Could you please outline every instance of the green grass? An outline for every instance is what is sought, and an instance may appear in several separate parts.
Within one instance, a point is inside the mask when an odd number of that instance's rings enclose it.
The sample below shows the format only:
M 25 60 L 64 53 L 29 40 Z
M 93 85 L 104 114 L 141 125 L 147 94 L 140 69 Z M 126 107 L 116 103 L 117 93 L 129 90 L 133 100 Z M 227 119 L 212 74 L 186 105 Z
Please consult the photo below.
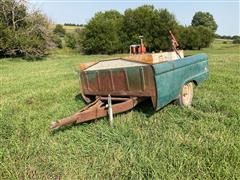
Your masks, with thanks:
M 240 92 L 240 47 L 232 44 L 224 44 L 217 42 L 207 49 L 202 50 L 209 55 L 210 76 L 207 81 L 195 89 L 192 108 L 183 108 L 171 104 L 156 113 L 152 111 L 149 104 L 142 104 L 131 111 L 114 117 L 115 128 L 110 128 L 106 117 L 97 121 L 74 126 L 53 134 L 49 132 L 49 126 L 51 122 L 69 115 L 85 106 L 84 102 L 76 98 L 79 93 L 79 86 L 78 75 L 75 70 L 79 63 L 111 57 L 101 55 L 91 56 L 79 55 L 69 50 L 56 51 L 43 61 L 28 61 L 20 59 L 4 59 L 0 61 L 1 92 L 0 149 L 0 179 L 110 179 L 195 179 L 236 179 L 240 177 L 240 104 L 239 100 Z M 187 51 L 186 54 L 195 54 L 201 51 Z
M 70 32 L 70 33 L 75 31 L 78 27 L 80 29 L 83 27 L 79 26 L 67 26 L 65 25 L 63 26 L 66 31 L 66 32 Z
M 63 25 L 63 27 L 66 31 L 68 33 L 76 32 L 74 31 L 78 28 L 82 29 L 80 28 L 84 28 L 80 26 L 69 26 Z M 55 24 L 51 24 L 50 27 L 52 30 L 54 29 L 56 25 Z

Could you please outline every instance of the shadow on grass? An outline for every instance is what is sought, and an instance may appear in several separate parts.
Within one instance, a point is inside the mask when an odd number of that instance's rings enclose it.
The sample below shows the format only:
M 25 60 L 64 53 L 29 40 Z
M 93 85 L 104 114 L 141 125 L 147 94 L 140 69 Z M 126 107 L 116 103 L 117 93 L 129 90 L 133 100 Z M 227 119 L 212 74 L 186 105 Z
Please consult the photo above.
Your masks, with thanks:
M 144 113 L 146 116 L 146 117 L 150 118 L 156 111 L 154 110 L 153 105 L 151 101 L 151 99 L 148 99 L 144 101 L 139 104 L 134 108 L 133 109 L 138 112 Z
M 81 94 L 81 93 L 77 94 L 75 97 L 75 101 L 84 101 L 82 102 L 86 103 Z

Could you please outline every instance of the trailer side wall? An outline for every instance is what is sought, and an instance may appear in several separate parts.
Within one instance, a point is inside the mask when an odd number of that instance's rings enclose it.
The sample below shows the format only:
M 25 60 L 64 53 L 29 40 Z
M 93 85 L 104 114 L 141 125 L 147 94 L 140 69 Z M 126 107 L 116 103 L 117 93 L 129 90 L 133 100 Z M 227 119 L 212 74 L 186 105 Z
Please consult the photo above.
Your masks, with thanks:
M 155 108 L 157 110 L 161 108 L 175 99 L 177 99 L 180 93 L 182 86 L 186 83 L 191 81 L 197 84 L 198 84 L 207 79 L 208 75 L 208 58 L 206 54 L 197 54 L 199 55 L 190 56 L 179 60 L 156 64 L 152 65 L 153 66 L 155 79 L 157 100 Z

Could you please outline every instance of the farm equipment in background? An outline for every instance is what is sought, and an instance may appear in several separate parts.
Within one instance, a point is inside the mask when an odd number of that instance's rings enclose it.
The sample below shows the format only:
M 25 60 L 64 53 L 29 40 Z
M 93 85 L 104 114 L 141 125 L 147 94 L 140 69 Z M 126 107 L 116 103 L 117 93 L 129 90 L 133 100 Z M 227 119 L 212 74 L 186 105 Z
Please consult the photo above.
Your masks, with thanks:
M 109 116 L 110 124 L 113 122 L 113 114 L 115 114 L 127 111 L 133 108 L 139 103 L 148 99 L 151 99 L 152 105 L 156 111 L 163 107 L 175 99 L 181 106 L 191 106 L 193 95 L 193 84 L 197 85 L 207 79 L 208 75 L 208 57 L 204 54 L 200 54 L 187 57 L 184 58 L 183 50 L 178 50 L 178 44 L 175 37 L 170 31 L 169 33 L 171 38 L 173 51 L 169 52 L 149 53 L 145 53 L 146 49 L 141 35 L 141 45 L 130 45 L 130 53 L 127 57 L 80 64 L 80 84 L 81 94 L 83 98 L 89 105 L 71 116 L 57 121 L 51 125 L 51 129 L 54 130 L 67 125 L 84 122 L 107 116 Z

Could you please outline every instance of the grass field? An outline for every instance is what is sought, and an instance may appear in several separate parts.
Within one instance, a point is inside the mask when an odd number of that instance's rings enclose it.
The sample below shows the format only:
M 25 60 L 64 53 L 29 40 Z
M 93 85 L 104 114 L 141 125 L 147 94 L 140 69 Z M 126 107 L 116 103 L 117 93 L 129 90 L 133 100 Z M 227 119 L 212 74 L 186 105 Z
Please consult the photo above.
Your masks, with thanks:
M 115 116 L 115 128 L 110 128 L 106 117 L 97 121 L 74 126 L 53 134 L 49 132 L 49 126 L 51 122 L 69 115 L 86 105 L 77 97 L 79 90 L 78 74 L 75 70 L 79 63 L 110 57 L 101 55 L 93 56 L 80 55 L 66 50 L 53 52 L 49 57 L 41 61 L 28 61 L 21 59 L 0 59 L 1 94 L 0 147 L 0 179 L 130 179 L 240 179 L 240 173 L 240 50 L 240 46 L 229 44 L 224 44 L 220 41 L 216 41 L 210 48 L 199 51 L 187 51 L 186 54 L 194 54 L 205 51 L 209 57 L 210 78 L 206 82 L 195 89 L 192 108 L 183 108 L 171 104 L 156 113 L 152 111 L 149 104 L 142 104 L 130 112 Z
M 84 27 L 78 26 L 69 26 L 63 25 L 63 27 L 67 33 L 70 33 L 75 32 L 75 31 L 78 27 L 80 29 Z M 54 30 L 52 29 L 54 29 L 56 25 L 55 24 L 51 24 L 50 27 L 50 29 Z
M 74 32 L 77 28 L 81 29 L 83 27 L 77 26 L 68 26 L 64 25 L 64 30 L 65 28 L 66 32 Z

